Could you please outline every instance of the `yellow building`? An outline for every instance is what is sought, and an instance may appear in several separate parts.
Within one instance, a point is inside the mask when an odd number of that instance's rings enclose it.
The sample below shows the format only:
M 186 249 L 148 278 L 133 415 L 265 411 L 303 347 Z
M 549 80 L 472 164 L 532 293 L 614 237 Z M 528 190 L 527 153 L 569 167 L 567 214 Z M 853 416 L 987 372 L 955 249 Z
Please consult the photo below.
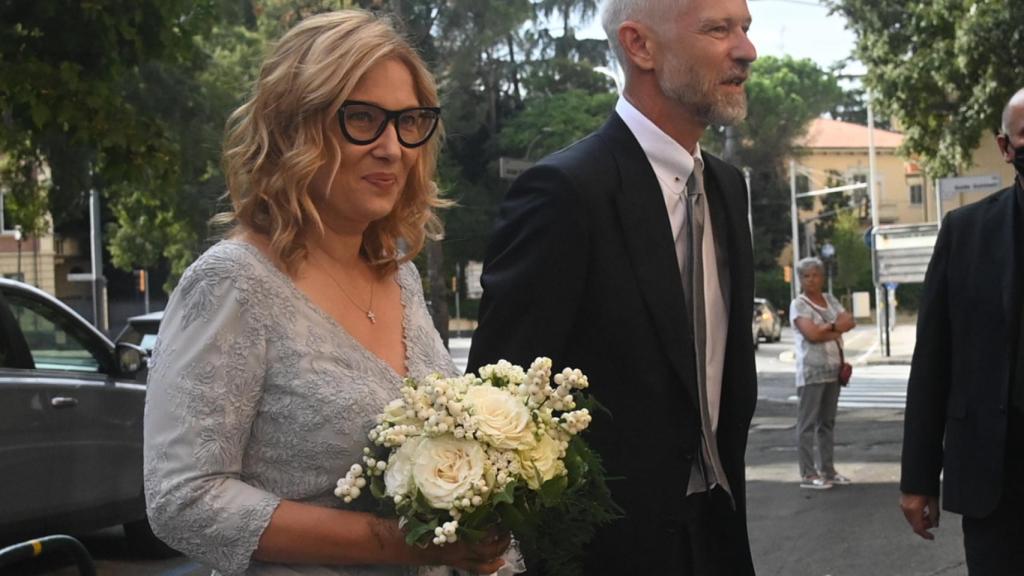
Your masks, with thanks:
M 993 136 L 984 135 L 974 155 L 972 167 L 959 175 L 960 179 L 943 183 L 940 187 L 942 194 L 936 195 L 936 181 L 927 176 L 915 161 L 900 156 L 898 149 L 903 142 L 903 134 L 876 128 L 874 135 L 876 154 L 876 182 L 878 193 L 878 211 L 880 224 L 908 224 L 936 222 L 936 206 L 941 202 L 942 213 L 978 200 L 1012 183 L 1014 175 L 1013 167 L 1002 160 Z M 799 190 L 811 190 L 867 181 L 869 170 L 869 130 L 864 126 L 830 119 L 820 118 L 813 121 L 806 134 L 795 147 Z M 801 221 L 814 216 L 815 210 L 802 213 Z
M 51 232 L 39 237 L 23 236 L 19 241 L 19 234 L 8 223 L 4 213 L 0 212 L 0 277 L 18 279 L 33 285 L 59 298 L 91 297 L 91 285 L 87 282 L 73 282 L 69 280 L 69 274 L 84 273 L 89 272 L 90 266 L 89 256 L 76 240 L 57 237 Z M 3 194 L 0 190 L 0 211 L 3 204 Z

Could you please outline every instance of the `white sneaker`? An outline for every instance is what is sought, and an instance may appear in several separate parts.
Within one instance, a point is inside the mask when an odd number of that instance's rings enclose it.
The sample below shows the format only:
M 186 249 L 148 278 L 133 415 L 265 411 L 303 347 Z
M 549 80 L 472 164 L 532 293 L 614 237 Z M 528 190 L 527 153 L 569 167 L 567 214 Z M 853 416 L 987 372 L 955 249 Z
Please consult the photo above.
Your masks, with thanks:
M 827 490 L 833 488 L 833 482 L 819 476 L 804 477 L 800 484 L 800 488 L 804 489 L 821 490 Z
M 832 484 L 842 486 L 846 486 L 852 484 L 852 480 L 844 475 L 836 473 L 834 475 L 827 477 L 827 480 L 831 482 Z

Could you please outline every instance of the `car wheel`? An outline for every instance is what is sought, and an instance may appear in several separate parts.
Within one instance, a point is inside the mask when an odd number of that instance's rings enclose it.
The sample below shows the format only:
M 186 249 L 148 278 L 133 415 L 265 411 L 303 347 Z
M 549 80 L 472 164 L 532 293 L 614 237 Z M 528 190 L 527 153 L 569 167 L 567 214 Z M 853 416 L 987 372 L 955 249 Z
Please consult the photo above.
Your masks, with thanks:
M 151 558 L 167 558 L 180 555 L 180 553 L 161 541 L 153 532 L 147 518 L 140 520 L 123 524 L 127 541 L 131 550 L 139 555 Z

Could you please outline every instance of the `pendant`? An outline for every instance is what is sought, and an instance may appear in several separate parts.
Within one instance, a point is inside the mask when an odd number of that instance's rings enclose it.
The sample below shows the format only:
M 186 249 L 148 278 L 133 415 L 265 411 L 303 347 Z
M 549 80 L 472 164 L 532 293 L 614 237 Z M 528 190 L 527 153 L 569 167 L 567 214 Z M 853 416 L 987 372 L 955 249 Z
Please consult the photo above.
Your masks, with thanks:
M 376 324 L 376 317 L 372 310 L 368 310 L 366 313 L 367 318 L 369 319 L 372 324 Z

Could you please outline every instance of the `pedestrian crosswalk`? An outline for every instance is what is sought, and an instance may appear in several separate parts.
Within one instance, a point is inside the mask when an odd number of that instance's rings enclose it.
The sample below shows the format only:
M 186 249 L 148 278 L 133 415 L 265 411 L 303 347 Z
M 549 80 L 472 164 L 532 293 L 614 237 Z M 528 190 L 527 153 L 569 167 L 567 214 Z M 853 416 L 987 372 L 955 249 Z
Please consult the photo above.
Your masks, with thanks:
M 839 400 L 839 408 L 883 408 L 904 409 L 906 402 L 907 380 L 909 373 L 909 366 L 857 366 L 854 371 L 854 375 L 849 385 L 842 389 Z M 794 394 L 787 399 L 791 402 L 796 403 L 798 397 Z

